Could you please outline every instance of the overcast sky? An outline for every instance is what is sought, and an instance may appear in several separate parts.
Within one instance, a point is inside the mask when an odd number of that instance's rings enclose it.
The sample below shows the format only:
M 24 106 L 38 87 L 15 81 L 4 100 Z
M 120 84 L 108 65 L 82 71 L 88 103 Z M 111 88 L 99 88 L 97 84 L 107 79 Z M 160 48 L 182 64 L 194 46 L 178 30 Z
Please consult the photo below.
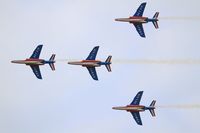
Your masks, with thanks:
M 0 133 L 78 133 L 82 132 L 87 133 L 131 133 L 135 132 L 144 133 L 148 132 L 163 133 L 195 133 L 199 131 L 200 115 L 200 81 L 199 77 L 200 73 L 200 63 L 187 63 L 192 60 L 200 60 L 200 50 L 199 39 L 200 27 L 199 0 L 151 0 L 147 0 L 146 8 L 144 12 L 144 16 L 152 17 L 158 10 L 160 13 L 159 29 L 155 29 L 152 23 L 145 24 L 144 27 L 146 38 L 141 38 L 136 31 L 132 24 L 126 23 L 115 22 L 114 18 L 128 17 L 134 14 L 139 5 L 145 1 L 114 0 L 31 0 L 0 0 L 0 42 L 1 46 L 0 53 L 1 57 L 0 98 Z M 60 61 L 66 59 L 77 59 L 81 60 L 86 58 L 93 47 L 98 45 L 100 46 L 97 58 L 104 61 L 108 55 L 113 55 L 112 73 L 107 72 L 106 68 L 103 66 L 97 69 L 99 81 L 93 81 L 85 67 L 68 65 L 66 61 Z M 143 122 L 143 126 L 138 126 L 130 114 L 125 111 L 120 111 L 112 110 L 112 106 L 121 106 L 130 104 L 137 92 L 142 90 L 144 91 L 143 97 L 140 103 L 148 106 L 153 99 L 157 100 L 156 106 L 174 106 L 174 108 L 156 108 L 156 117 L 153 119 L 148 111 L 140 113 Z M 56 71 L 53 73 L 48 65 L 40 67 L 43 78 L 43 80 L 38 80 L 34 75 L 29 67 L 25 65 L 11 64 L 10 60 L 23 59 L 29 58 L 35 48 L 39 44 L 44 44 L 40 57 L 48 60 L 53 52 L 58 60 L 56 64 Z M 142 62 L 140 60 L 149 60 L 154 62 Z M 175 108 L 176 105 L 182 105 L 182 108 Z M 171 63 L 174 59 L 178 62 Z M 183 59 L 183 63 L 178 63 Z

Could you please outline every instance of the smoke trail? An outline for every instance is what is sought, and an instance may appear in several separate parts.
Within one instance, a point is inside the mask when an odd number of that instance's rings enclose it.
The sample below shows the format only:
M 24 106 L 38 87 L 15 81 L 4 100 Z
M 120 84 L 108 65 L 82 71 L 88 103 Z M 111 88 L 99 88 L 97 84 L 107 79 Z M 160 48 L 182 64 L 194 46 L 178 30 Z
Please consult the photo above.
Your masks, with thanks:
M 195 59 L 197 60 L 191 59 L 167 59 L 169 60 L 165 59 L 115 59 L 111 61 L 113 62 L 111 63 L 116 64 L 157 64 L 172 65 L 183 64 L 200 65 L 200 59 Z M 57 59 L 56 62 L 65 62 L 74 61 L 78 61 L 81 59 Z
M 156 106 L 156 108 L 165 108 L 178 109 L 200 109 L 200 104 L 188 104 L 184 105 L 166 105 Z
M 169 63 L 169 65 L 176 64 L 174 65 L 179 64 L 192 64 L 190 65 L 196 64 L 200 64 L 200 59 L 195 60 L 191 59 L 187 59 L 181 60 L 182 59 L 177 60 L 179 59 L 175 60 L 163 60 L 147 59 L 138 59 L 130 60 L 132 59 L 128 60 L 124 60 L 120 59 L 122 60 L 113 60 L 113 63 L 126 64 L 164 64 L 168 65 Z
M 73 61 L 77 61 L 78 59 L 57 59 L 54 61 L 59 62 L 66 62 Z M 79 60 L 80 60 L 81 59 L 79 59 Z
M 159 19 L 166 20 L 200 20 L 200 16 L 194 16 L 186 17 L 182 17 L 178 16 L 180 17 L 176 16 L 170 16 L 166 17 L 159 17 Z
M 58 59 L 54 61 L 58 62 L 67 62 L 69 60 L 67 59 Z

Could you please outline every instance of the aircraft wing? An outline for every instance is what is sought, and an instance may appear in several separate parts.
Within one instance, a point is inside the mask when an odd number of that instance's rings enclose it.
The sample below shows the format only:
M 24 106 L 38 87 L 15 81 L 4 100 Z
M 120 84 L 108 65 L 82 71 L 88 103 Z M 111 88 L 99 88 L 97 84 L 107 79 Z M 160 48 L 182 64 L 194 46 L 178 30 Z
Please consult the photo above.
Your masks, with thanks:
M 146 4 L 146 2 L 145 2 L 141 4 L 135 13 L 134 16 L 143 16 L 143 14 Z
M 138 125 L 142 125 L 142 121 L 140 115 L 140 113 L 138 112 L 131 112 L 132 115 Z
M 136 96 L 134 98 L 131 104 L 132 105 L 139 105 L 140 103 L 141 98 L 143 94 L 143 91 L 139 91 L 141 92 L 138 92 Z
M 86 59 L 87 60 L 95 60 L 96 58 L 97 53 L 99 48 L 99 46 L 95 46 L 97 47 L 94 47 L 92 51 L 91 51 L 89 55 Z
M 43 45 L 38 45 L 32 54 L 30 58 L 33 58 L 38 59 L 40 55 Z
M 31 65 L 33 66 L 29 66 L 31 67 L 33 72 L 38 79 L 42 79 L 42 78 L 39 67 L 38 65 Z
M 88 70 L 91 76 L 94 80 L 98 80 L 98 78 L 95 67 L 87 67 Z
M 144 28 L 143 30 L 143 25 L 141 24 L 134 24 L 135 27 L 137 31 L 141 37 L 145 37 Z

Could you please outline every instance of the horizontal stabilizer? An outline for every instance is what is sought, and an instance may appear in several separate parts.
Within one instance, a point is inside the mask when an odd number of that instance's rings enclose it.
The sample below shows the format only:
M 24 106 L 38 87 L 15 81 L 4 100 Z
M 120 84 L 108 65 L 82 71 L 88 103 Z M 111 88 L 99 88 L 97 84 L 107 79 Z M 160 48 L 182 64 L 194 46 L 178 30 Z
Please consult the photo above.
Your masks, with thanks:
M 150 105 L 150 107 L 154 107 L 156 102 L 156 100 L 153 100 Z
M 152 116 L 155 117 L 156 116 L 155 113 L 154 109 L 151 109 L 149 110 Z
M 153 24 L 156 29 L 158 29 L 159 28 L 157 20 L 158 21 L 157 17 L 158 19 L 159 12 L 156 12 L 154 16 L 153 15 L 153 19 L 157 19 L 155 21 L 152 21 Z
M 111 73 L 111 68 L 110 63 L 111 65 L 111 60 L 112 56 L 108 56 L 108 57 L 105 62 L 109 64 L 105 65 L 109 73 L 110 71 Z
M 154 21 L 152 22 L 155 28 L 158 29 L 159 28 L 158 23 L 157 21 Z
M 150 105 L 150 107 L 154 107 L 154 108 L 150 109 L 149 110 L 152 116 L 155 117 L 156 115 L 155 114 L 155 110 L 154 112 L 155 107 L 156 100 L 153 100 Z
M 52 54 L 52 55 L 49 60 L 52 61 L 56 60 L 55 59 L 55 54 Z
M 48 64 L 50 65 L 50 66 L 53 72 L 55 69 L 55 64 L 54 66 L 55 60 L 55 54 L 52 54 L 52 55 L 49 60 L 50 61 L 52 62 Z
M 54 63 L 49 63 L 49 67 L 50 66 L 52 71 L 55 71 L 55 67 Z
M 158 18 L 159 12 L 156 12 L 154 16 L 152 17 L 155 19 L 157 19 Z

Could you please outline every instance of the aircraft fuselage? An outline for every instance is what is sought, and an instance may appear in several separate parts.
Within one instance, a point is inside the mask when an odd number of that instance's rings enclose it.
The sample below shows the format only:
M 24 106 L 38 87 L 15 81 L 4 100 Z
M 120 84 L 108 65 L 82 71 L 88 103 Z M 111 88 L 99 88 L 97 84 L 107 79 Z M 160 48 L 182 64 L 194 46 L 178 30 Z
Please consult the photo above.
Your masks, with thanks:
M 48 61 L 41 59 L 28 59 L 24 60 L 14 60 L 10 62 L 20 64 L 33 65 L 43 65 L 47 63 L 55 63 L 55 61 Z
M 144 111 L 148 109 L 148 110 L 151 109 L 155 109 L 155 107 L 146 107 L 142 105 L 127 105 L 127 106 L 113 107 L 113 109 L 118 110 L 125 110 L 129 112 L 140 112 Z
M 146 17 L 142 17 L 132 16 L 133 17 L 125 18 L 118 18 L 114 20 L 116 21 L 125 22 L 134 23 L 132 24 L 137 23 L 146 23 L 156 21 L 158 21 L 158 19 L 152 18 L 151 19 Z
M 68 64 L 75 65 L 80 65 L 84 67 L 98 67 L 102 65 L 106 65 L 111 63 L 103 62 L 102 62 L 98 60 L 81 60 L 83 61 L 78 61 L 68 62 Z

